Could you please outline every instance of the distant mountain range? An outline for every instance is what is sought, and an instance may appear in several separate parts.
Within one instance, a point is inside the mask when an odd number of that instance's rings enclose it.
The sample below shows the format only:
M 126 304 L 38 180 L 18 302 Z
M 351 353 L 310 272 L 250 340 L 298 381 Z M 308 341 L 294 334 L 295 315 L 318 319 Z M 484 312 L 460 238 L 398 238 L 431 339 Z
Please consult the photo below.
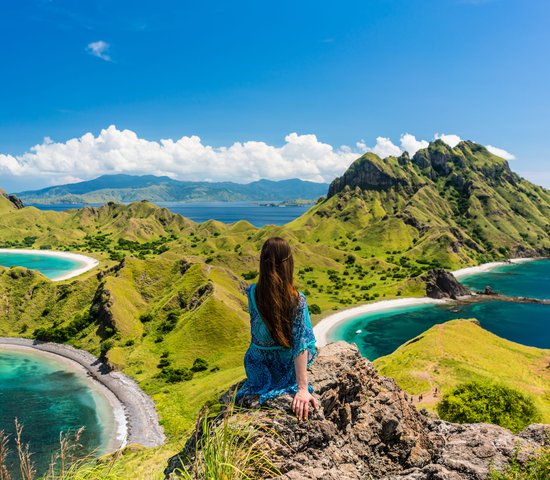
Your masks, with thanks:
M 144 175 L 140 176 L 118 174 L 116 175 L 103 175 L 93 180 L 70 184 L 54 186 L 38 190 L 20 192 L 16 194 L 25 204 L 69 204 L 119 202 L 132 202 L 146 200 L 153 202 L 186 202 L 209 201 L 280 201 L 294 199 L 314 200 L 327 193 L 328 184 L 292 179 L 279 181 L 261 180 L 245 184 L 230 182 L 204 182 L 178 181 L 165 176 Z

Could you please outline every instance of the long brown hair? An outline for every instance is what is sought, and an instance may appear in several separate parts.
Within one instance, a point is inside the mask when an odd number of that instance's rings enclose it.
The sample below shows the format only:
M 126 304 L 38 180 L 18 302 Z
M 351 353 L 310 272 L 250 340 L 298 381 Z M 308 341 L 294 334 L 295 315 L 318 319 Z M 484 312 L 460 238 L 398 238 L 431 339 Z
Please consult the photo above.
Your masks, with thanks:
M 291 345 L 292 323 L 299 300 L 299 295 L 293 283 L 293 274 L 294 264 L 290 245 L 284 239 L 277 237 L 268 239 L 263 245 L 260 256 L 260 269 L 259 278 L 255 290 L 255 299 L 258 310 L 268 329 L 274 341 L 288 349 Z

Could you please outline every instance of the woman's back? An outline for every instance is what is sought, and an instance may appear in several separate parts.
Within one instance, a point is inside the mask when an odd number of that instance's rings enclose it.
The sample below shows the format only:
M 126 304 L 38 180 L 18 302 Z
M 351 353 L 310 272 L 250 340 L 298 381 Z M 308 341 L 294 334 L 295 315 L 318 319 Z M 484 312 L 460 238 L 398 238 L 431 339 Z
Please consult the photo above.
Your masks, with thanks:
M 295 394 L 298 390 L 294 365 L 294 361 L 299 354 L 307 349 L 307 366 L 311 363 L 316 355 L 315 340 L 305 296 L 300 292 L 299 300 L 292 323 L 292 335 L 290 348 L 283 347 L 275 342 L 257 307 L 255 297 L 256 283 L 247 288 L 247 292 L 251 329 L 251 344 L 245 356 L 245 367 L 247 375 L 247 382 L 238 390 L 237 399 L 245 395 L 259 395 L 261 404 L 268 399 L 285 394 Z

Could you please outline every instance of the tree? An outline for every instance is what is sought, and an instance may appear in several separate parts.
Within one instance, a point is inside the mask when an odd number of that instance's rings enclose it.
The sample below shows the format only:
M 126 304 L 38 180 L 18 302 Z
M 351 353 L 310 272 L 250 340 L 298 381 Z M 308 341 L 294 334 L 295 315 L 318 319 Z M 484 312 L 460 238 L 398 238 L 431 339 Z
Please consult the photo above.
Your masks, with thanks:
M 458 386 L 451 392 L 445 395 L 436 407 L 439 415 L 442 419 L 458 423 L 469 423 L 484 422 L 496 424 L 517 433 L 530 424 L 538 422 L 541 416 L 532 399 L 519 391 L 504 385 L 485 382 L 472 381 Z

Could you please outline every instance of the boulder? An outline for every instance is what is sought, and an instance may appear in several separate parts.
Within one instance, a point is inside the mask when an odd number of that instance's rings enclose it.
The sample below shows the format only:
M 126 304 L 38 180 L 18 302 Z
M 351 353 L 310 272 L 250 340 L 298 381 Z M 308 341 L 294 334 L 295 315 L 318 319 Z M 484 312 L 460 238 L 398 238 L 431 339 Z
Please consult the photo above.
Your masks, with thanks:
M 450 298 L 455 299 L 461 296 L 470 295 L 472 292 L 464 285 L 457 280 L 451 272 L 443 269 L 433 269 L 424 276 L 422 277 L 426 285 L 426 295 L 430 297 L 439 299 L 444 298 Z

